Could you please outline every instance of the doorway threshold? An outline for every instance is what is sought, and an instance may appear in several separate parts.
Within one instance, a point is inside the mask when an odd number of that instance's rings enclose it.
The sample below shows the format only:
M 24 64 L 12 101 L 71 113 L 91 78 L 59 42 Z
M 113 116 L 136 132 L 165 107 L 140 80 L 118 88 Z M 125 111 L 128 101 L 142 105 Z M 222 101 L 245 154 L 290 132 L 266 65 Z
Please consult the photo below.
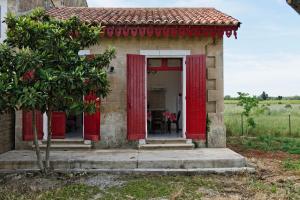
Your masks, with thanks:
M 65 138 L 67 139 L 52 139 L 51 142 L 51 149 L 56 150 L 88 150 L 92 148 L 92 144 L 91 140 L 84 140 L 80 138 L 76 139 L 71 138 L 73 139 Z M 45 140 L 43 140 L 39 142 L 39 145 L 41 149 L 45 149 L 47 145 L 47 141 Z M 35 148 L 35 146 L 33 143 L 32 147 Z
M 190 149 L 194 149 L 195 146 L 194 145 L 190 139 L 180 138 L 148 138 L 145 140 L 140 142 L 138 146 L 139 149 L 144 150 L 177 150 Z
M 150 138 L 153 139 L 151 138 L 156 139 L 180 139 L 180 138 L 184 139 L 181 132 L 177 133 L 176 132 L 174 133 L 149 133 L 147 138 L 150 139 Z
M 51 141 L 54 143 L 61 143 L 59 142 L 64 143 L 81 143 L 86 141 L 90 141 L 89 140 L 85 140 L 82 138 L 69 138 L 57 139 L 53 139 L 52 137 Z M 42 143 L 47 142 L 47 139 L 43 139 L 42 142 Z

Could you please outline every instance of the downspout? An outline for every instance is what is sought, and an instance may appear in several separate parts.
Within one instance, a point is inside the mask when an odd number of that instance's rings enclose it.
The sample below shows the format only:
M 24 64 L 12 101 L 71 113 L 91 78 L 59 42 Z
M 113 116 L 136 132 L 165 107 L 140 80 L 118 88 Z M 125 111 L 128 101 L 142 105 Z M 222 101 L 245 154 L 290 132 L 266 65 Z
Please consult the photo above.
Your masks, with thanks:
M 53 7 L 55 7 L 55 3 L 54 5 L 53 0 L 50 0 L 50 4 L 51 3 Z
M 44 0 L 44 8 L 47 10 L 53 8 L 55 8 L 55 3 L 54 5 L 53 0 Z M 52 5 L 50 5 L 48 7 L 48 3 Z

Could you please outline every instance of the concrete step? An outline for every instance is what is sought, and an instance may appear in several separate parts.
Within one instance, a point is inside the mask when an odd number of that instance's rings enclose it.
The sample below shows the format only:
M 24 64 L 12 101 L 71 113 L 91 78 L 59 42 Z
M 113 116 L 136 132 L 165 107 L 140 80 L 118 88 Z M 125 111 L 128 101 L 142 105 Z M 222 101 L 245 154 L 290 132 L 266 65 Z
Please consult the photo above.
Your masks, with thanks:
M 51 142 L 52 140 L 52 144 L 91 144 L 91 141 L 87 140 L 79 139 L 52 139 Z M 42 140 L 42 144 L 46 144 L 47 142 L 46 140 Z
M 169 139 L 168 137 L 168 139 L 154 138 L 149 138 L 151 139 L 146 139 L 146 144 L 186 144 L 187 142 L 187 140 L 183 138 L 173 138 Z
M 92 145 L 91 144 L 87 144 L 81 143 L 82 144 L 70 143 L 52 143 L 51 146 L 51 150 L 88 150 L 92 148 Z M 40 144 L 39 146 L 42 150 L 47 148 L 45 147 L 48 146 L 44 143 Z M 32 145 L 33 148 L 35 148 L 35 145 Z
M 189 144 L 185 143 L 172 143 L 170 144 L 145 144 L 139 145 L 139 149 L 144 150 L 189 150 L 194 149 L 194 145 L 193 143 Z
M 133 170 L 156 171 L 173 170 L 175 173 L 179 170 L 189 171 L 198 170 L 218 170 L 225 171 L 228 169 L 241 169 L 248 166 L 244 157 L 226 148 L 200 148 L 202 149 L 184 150 L 167 150 L 159 151 L 149 150 L 145 151 L 129 149 L 107 150 L 58 151 L 52 151 L 50 156 L 52 169 L 63 170 L 99 170 L 113 171 L 113 169 L 117 170 Z M 38 169 L 36 158 L 35 151 L 25 150 L 20 151 L 16 150 L 0 154 L 0 170 L 15 170 Z M 45 152 L 42 152 L 42 156 L 44 156 Z

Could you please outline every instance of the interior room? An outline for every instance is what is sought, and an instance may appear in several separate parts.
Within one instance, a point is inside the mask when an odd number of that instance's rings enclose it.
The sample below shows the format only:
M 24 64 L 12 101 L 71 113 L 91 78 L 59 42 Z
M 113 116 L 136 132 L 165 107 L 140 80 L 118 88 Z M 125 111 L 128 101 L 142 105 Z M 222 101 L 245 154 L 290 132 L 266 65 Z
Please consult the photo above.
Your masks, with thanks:
M 80 139 L 83 138 L 83 114 L 78 114 L 80 115 L 67 115 L 66 126 L 66 138 L 76 138 Z
M 148 61 L 147 86 L 147 125 L 148 137 L 182 137 L 182 70 L 164 70 L 160 68 L 167 68 L 164 66 L 159 68 L 162 70 L 152 69 L 153 65 L 160 65 L 158 59 L 154 63 L 154 64 Z M 166 62 L 168 68 L 169 67 L 181 65 L 181 58 L 170 62 Z

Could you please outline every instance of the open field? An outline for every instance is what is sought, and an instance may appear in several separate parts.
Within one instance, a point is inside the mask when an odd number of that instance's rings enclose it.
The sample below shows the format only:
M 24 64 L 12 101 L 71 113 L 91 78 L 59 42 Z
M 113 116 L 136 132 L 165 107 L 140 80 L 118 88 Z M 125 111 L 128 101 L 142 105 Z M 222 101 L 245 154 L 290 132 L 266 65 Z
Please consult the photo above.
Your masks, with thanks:
M 260 101 L 260 104 L 285 104 L 283 105 L 288 104 L 300 104 L 300 100 L 267 100 L 263 101 Z M 238 100 L 224 100 L 224 103 L 227 104 L 237 104 L 238 102 Z
M 256 109 L 252 112 L 252 116 L 256 123 L 256 128 L 247 128 L 246 119 L 244 119 L 243 127 L 244 131 L 244 135 L 246 134 L 254 136 L 264 135 L 285 136 L 296 137 L 300 137 L 300 101 L 296 100 L 282 100 L 280 105 L 277 100 L 272 101 L 260 101 L 260 109 Z M 238 101 L 234 100 L 225 101 L 225 108 L 224 117 L 225 123 L 227 130 L 227 135 L 242 135 L 241 116 L 242 111 L 242 107 L 237 105 Z M 291 121 L 291 135 L 289 128 L 289 114 Z M 262 105 L 264 105 L 264 109 L 261 109 Z

